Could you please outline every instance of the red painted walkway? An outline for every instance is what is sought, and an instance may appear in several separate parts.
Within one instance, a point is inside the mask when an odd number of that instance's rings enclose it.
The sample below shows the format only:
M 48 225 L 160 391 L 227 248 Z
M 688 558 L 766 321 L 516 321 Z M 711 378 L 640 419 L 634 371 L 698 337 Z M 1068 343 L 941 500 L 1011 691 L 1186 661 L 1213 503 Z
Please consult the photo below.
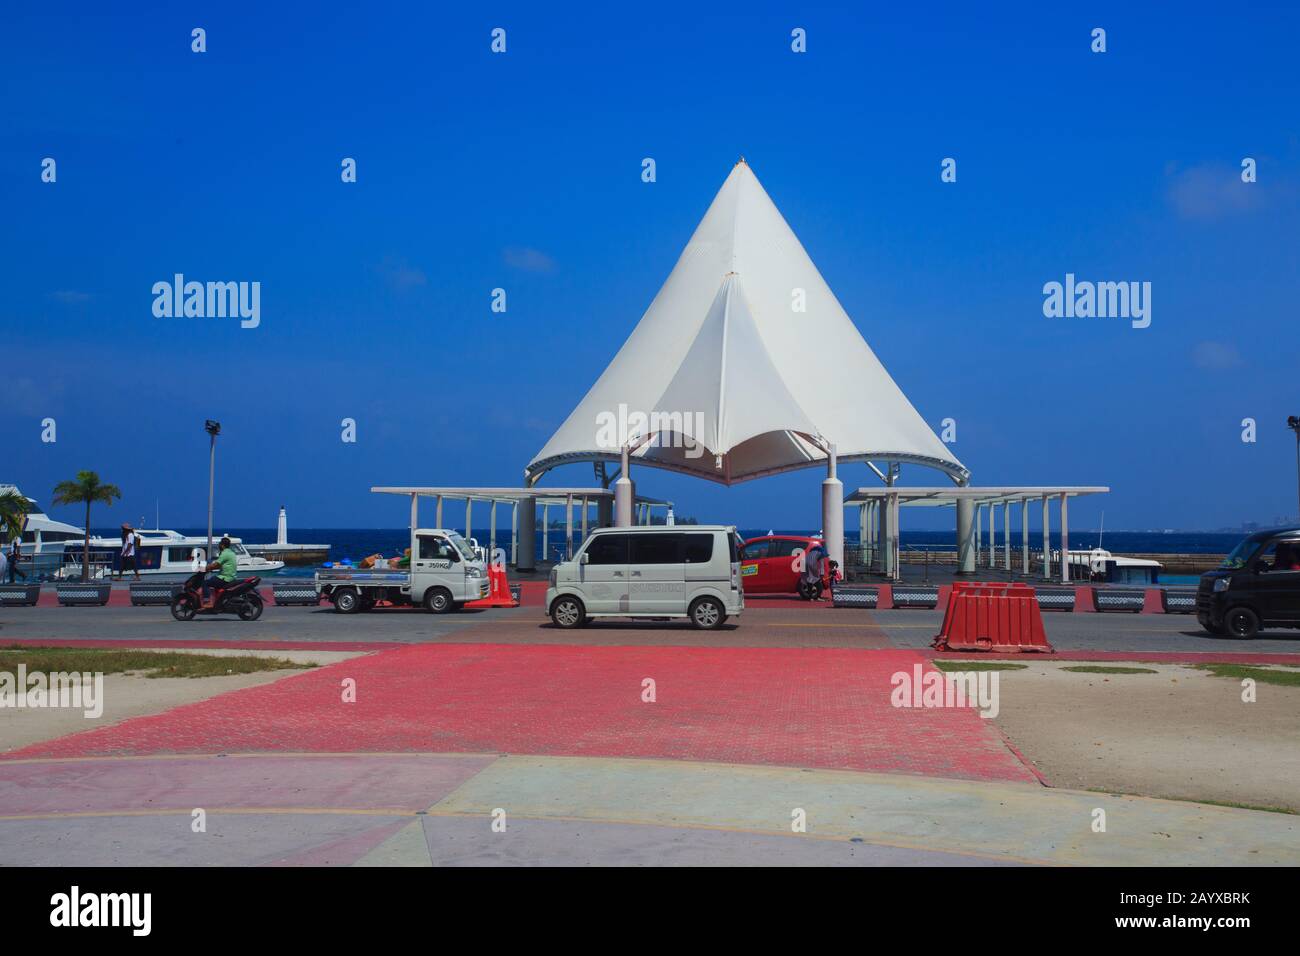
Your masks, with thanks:
M 913 651 L 792 648 L 595 647 L 564 645 L 446 644 L 409 646 L 355 658 L 268 684 L 15 751 L 6 757 L 245 752 L 466 752 L 664 758 L 920 774 L 986 780 L 1034 781 L 1034 775 L 1008 748 L 994 725 L 970 709 L 896 709 L 890 705 L 891 675 L 924 659 Z M 356 680 L 356 703 L 342 703 L 343 680 Z M 642 702 L 642 680 L 656 681 L 656 703 Z

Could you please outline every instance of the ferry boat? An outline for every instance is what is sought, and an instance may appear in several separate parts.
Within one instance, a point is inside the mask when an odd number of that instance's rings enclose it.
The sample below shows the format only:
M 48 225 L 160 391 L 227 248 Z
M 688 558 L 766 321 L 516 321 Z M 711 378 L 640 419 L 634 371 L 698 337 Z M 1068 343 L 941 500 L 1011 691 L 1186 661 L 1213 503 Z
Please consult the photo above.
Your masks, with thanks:
M 23 496 L 29 503 L 30 509 L 26 515 L 19 549 L 25 560 L 18 567 L 33 582 L 54 577 L 64 563 L 65 548 L 71 543 L 80 544 L 84 541 L 84 529 L 49 518 L 35 500 L 22 494 L 15 484 L 0 484 L 0 495 L 13 494 Z M 7 549 L 9 542 L 1 530 L 0 537 Z
M 187 536 L 173 530 L 155 529 L 134 529 L 134 533 L 141 539 L 137 548 L 136 564 L 141 578 L 165 581 L 182 581 L 197 571 L 205 564 L 204 556 L 207 546 L 207 536 Z M 121 540 L 119 536 L 90 538 L 92 578 L 101 579 L 122 575 Z M 270 560 L 249 553 L 239 538 L 231 537 L 232 549 L 237 557 L 237 571 L 240 576 L 264 576 L 272 574 L 285 566 L 283 561 Z M 67 578 L 80 578 L 80 552 L 70 547 L 62 575 Z M 217 550 L 222 534 L 213 534 L 213 550 Z M 134 574 L 128 569 L 125 575 L 133 580 Z
M 1159 574 L 1163 566 L 1154 560 L 1117 556 L 1102 548 L 1098 547 L 1090 550 L 1070 550 L 1069 555 L 1072 579 L 1128 585 L 1155 585 L 1159 583 Z M 1054 557 L 1059 562 L 1059 550 Z

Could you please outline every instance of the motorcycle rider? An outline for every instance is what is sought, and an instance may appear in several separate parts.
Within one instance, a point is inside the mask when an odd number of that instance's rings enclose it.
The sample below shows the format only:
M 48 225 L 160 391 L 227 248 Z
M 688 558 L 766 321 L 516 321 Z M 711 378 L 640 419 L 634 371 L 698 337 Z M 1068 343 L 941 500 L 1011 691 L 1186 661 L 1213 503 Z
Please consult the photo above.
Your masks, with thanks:
M 205 570 L 210 571 L 218 571 L 216 575 L 205 578 L 202 591 L 204 608 L 209 608 L 213 606 L 212 593 L 213 588 L 224 588 L 235 581 L 237 572 L 237 557 L 231 546 L 231 539 L 224 535 L 220 541 L 220 549 L 218 559 L 208 564 Z
M 819 541 L 813 544 L 804 555 L 804 569 L 800 583 L 811 600 L 820 600 L 820 594 L 827 568 L 828 554 L 824 544 Z

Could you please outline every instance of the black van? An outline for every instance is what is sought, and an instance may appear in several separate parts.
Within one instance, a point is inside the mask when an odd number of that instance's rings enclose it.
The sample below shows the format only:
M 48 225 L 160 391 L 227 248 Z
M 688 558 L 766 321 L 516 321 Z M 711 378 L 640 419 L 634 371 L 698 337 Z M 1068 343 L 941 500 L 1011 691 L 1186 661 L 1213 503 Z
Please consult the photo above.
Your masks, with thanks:
M 1300 527 L 1259 532 L 1244 539 L 1224 560 L 1220 567 L 1201 576 L 1196 601 L 1197 619 L 1204 629 L 1215 635 L 1246 639 L 1254 637 L 1260 629 L 1271 627 L 1300 628 Z

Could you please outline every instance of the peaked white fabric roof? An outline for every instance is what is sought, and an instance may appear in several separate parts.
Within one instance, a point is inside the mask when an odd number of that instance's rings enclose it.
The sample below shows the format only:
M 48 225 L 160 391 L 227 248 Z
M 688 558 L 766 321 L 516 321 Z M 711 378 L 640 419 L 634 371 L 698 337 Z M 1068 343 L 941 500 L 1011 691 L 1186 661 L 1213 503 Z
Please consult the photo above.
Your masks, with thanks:
M 655 299 L 608 367 L 526 470 L 530 483 L 551 467 L 575 461 L 618 460 L 625 440 L 654 433 L 633 455 L 639 463 L 681 471 L 728 484 L 825 462 L 824 443 L 834 443 L 840 461 L 871 459 L 912 462 L 933 466 L 962 479 L 968 474 L 912 406 L 858 332 L 748 165 L 742 159 L 728 176 Z M 802 290 L 805 311 L 795 311 L 796 290 Z

